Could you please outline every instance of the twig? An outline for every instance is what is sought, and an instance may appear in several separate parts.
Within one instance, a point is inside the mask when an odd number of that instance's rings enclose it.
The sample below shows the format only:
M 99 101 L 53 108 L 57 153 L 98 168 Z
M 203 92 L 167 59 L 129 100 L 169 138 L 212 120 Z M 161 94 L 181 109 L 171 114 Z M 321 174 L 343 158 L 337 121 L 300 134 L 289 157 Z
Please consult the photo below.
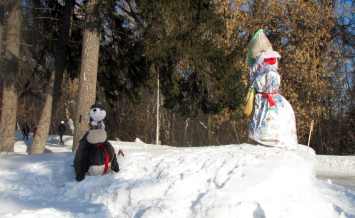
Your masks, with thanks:
M 121 154 L 124 158 L 124 154 L 122 150 L 122 149 L 119 149 L 119 151 L 117 155 L 118 156 Z
M 30 19 L 50 19 L 59 21 L 61 19 L 50 17 L 34 17 L 32 18 L 27 18 Z
M 116 158 L 116 163 L 114 163 L 113 167 L 112 164 L 113 158 L 115 154 L 114 153 L 112 159 L 110 163 L 111 163 L 111 170 L 113 170 L 116 164 L 117 162 L 118 164 L 118 160 Z M 123 155 L 122 149 L 119 149 L 119 152 L 117 154 L 117 158 L 121 153 L 124 158 L 124 153 Z

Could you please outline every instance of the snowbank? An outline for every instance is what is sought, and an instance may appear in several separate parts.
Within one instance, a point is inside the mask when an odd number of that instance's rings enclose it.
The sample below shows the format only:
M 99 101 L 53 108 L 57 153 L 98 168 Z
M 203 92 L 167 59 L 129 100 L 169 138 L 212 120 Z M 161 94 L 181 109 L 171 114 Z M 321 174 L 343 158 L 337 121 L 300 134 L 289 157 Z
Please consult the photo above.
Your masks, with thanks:
M 326 180 L 328 183 L 332 183 L 340 185 L 352 190 L 355 191 L 355 156 L 337 156 L 321 155 L 317 155 L 317 167 L 316 165 L 317 173 L 317 178 L 319 179 Z
M 49 135 L 47 141 L 44 153 L 51 153 L 68 152 L 72 152 L 73 136 L 64 135 L 63 137 L 64 145 L 60 145 L 60 139 L 59 135 Z M 22 132 L 15 132 L 15 141 L 17 141 L 15 144 L 14 152 L 1 152 L 0 157 L 18 155 L 27 155 L 34 139 L 33 137 L 33 133 L 30 133 L 28 140 L 22 140 Z M 135 142 L 115 141 L 109 141 L 113 146 L 116 150 L 121 149 L 153 149 L 170 148 L 170 146 L 165 145 L 161 145 L 147 144 L 137 138 Z
M 126 149 L 124 158 L 120 156 L 118 160 L 121 169 L 119 173 L 96 177 L 87 177 L 81 182 L 76 182 L 72 165 L 75 153 L 70 152 L 41 154 L 37 155 L 4 157 L 0 158 L 0 216 L 5 217 L 158 217 L 239 217 L 247 218 L 268 217 L 323 217 L 355 217 L 355 192 L 326 182 L 318 181 L 315 176 L 316 164 L 316 157 L 313 151 L 308 155 L 302 145 L 298 151 L 287 151 L 275 148 L 243 144 L 212 147 L 180 148 L 164 147 L 153 149 Z M 120 142 L 112 142 L 116 148 L 122 148 Z
M 331 171 L 335 172 L 352 173 L 355 175 L 355 156 L 339 156 L 321 155 L 317 155 L 317 165 L 316 169 L 322 171 Z

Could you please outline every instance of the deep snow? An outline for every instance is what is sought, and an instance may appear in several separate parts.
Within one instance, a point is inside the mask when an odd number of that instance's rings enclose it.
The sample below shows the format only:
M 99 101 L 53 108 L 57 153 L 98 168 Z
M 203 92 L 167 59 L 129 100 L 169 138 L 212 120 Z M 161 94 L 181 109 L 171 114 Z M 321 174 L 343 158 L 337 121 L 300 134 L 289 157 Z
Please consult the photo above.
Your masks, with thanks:
M 139 143 L 110 141 L 117 151 L 122 148 L 126 157 L 118 157 L 121 171 L 119 173 L 95 177 L 87 177 L 81 182 L 75 182 L 75 174 L 72 166 L 75 153 L 71 152 L 72 137 L 64 136 L 65 145 L 59 146 L 59 136 L 49 136 L 45 154 L 25 155 L 33 139 L 29 136 L 29 141 L 18 141 L 15 146 L 15 153 L 0 158 L 0 217 L 7 217 L 180 217 L 261 217 L 322 217 L 355 217 L 355 190 L 332 184 L 331 180 L 319 181 L 316 177 L 316 172 L 331 172 L 349 176 L 355 175 L 355 157 L 338 157 L 324 156 L 316 158 L 312 148 L 307 155 L 305 146 L 300 145 L 299 150 L 289 151 L 273 148 L 246 144 L 187 148 L 177 148 Z M 17 133 L 17 138 L 22 134 Z

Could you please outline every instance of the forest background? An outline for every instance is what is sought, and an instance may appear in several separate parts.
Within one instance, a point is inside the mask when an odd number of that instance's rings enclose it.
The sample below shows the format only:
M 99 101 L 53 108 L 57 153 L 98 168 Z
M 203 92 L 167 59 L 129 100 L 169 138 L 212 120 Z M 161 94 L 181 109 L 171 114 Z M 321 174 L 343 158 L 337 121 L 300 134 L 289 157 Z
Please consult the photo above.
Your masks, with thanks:
M 184 0 L 121 0 L 89 0 L 85 1 L 63 0 L 0 0 L 0 42 L 1 98 L 0 151 L 13 151 L 14 132 L 18 123 L 20 128 L 27 122 L 32 129 L 38 124 L 38 129 L 30 153 L 43 153 L 47 134 L 56 134 L 60 121 L 73 122 L 75 127 L 74 133 L 68 127 L 66 134 L 74 134 L 73 152 L 77 149 L 77 142 L 89 128 L 87 117 L 91 104 L 100 103 L 105 107 L 107 115 L 104 121 L 109 140 L 133 141 L 138 138 L 146 143 L 156 143 L 157 115 L 160 122 L 159 132 L 161 144 L 173 146 L 200 146 L 248 143 L 248 128 L 249 118 L 242 114 L 249 72 L 247 61 L 248 42 L 259 28 L 264 30 L 274 49 L 281 54 L 278 71 L 281 76 L 281 86 L 279 92 L 292 104 L 296 117 L 299 144 L 307 144 L 309 138 L 311 121 L 315 120 L 310 145 L 319 154 L 355 154 L 355 64 L 355 40 L 354 1 L 346 0 Z

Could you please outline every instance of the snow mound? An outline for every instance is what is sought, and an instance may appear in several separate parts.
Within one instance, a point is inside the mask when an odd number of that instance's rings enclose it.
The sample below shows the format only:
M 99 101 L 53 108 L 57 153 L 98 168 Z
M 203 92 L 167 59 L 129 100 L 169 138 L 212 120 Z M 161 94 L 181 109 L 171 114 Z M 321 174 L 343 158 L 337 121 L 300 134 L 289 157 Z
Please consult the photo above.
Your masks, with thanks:
M 136 138 L 135 141 L 135 143 L 145 143 L 142 141 L 138 138 Z
M 313 149 L 308 155 L 303 145 L 299 150 L 289 151 L 267 147 L 243 144 L 212 147 L 178 148 L 167 148 L 139 150 L 125 150 L 125 157 L 118 157 L 121 171 L 119 173 L 95 177 L 88 176 L 81 182 L 75 182 L 75 174 L 72 166 L 75 153 L 59 153 L 6 157 L 0 158 L 0 213 L 0 217 L 45 217 L 49 214 L 53 217 L 117 217 L 121 218 L 138 217 L 239 217 L 248 218 L 277 217 L 305 217 L 314 218 L 355 217 L 355 193 L 341 187 L 317 180 L 315 176 L 316 159 Z

